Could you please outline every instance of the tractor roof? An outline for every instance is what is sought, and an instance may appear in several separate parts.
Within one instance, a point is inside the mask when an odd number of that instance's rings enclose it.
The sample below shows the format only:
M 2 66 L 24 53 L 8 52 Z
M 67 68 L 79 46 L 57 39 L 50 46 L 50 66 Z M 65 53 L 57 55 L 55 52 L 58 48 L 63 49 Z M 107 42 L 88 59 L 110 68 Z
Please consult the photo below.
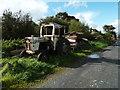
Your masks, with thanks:
M 44 23 L 41 25 L 46 26 L 53 26 L 54 25 L 56 27 L 60 27 L 58 28 L 64 27 L 66 26 L 56 23 L 51 22 L 49 23 Z

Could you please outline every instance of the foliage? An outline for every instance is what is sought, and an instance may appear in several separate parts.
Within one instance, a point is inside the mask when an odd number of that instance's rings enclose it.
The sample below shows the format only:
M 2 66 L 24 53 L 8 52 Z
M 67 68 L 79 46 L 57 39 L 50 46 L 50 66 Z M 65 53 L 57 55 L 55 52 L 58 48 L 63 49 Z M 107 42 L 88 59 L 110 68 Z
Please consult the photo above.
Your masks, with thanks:
M 94 41 L 90 41 L 90 43 L 94 46 L 90 48 L 92 51 L 97 51 L 102 49 L 108 46 L 109 45 L 110 45 L 114 42 L 110 41 L 104 39 L 100 39 L 98 42 L 98 40 Z
M 55 66 L 62 66 L 70 63 L 75 61 L 75 59 L 82 57 L 84 56 L 82 55 L 78 55 L 74 53 L 76 52 L 72 52 L 67 56 L 59 56 L 61 55 L 50 56 L 50 60 L 46 63 L 57 65 Z
M 104 39 L 110 41 L 114 42 L 117 38 L 116 33 L 114 32 L 106 32 L 103 37 Z
M 12 40 L 2 40 L 2 57 L 5 57 L 10 56 L 10 51 L 18 49 L 24 48 L 24 44 L 23 41 L 25 40 L 21 39 L 14 40 L 16 39 Z
M 63 20 L 67 18 L 68 16 L 69 15 L 65 12 L 60 12 L 56 14 L 56 17 Z
M 60 12 L 56 14 L 56 18 L 60 19 L 61 20 L 65 20 L 66 19 L 69 23 L 69 21 L 74 20 L 79 21 L 79 19 L 77 19 L 73 16 L 68 15 L 68 13 L 64 12 Z
M 0 17 L 0 40 L 2 37 L 2 17 Z
M 54 65 L 46 64 L 48 63 L 39 62 L 35 59 L 37 58 L 28 57 L 30 58 L 23 58 L 14 57 L 10 58 L 5 58 L 1 60 L 3 61 L 0 61 L 1 64 L 2 62 L 3 66 L 3 67 L 1 71 L 0 72 L 1 75 L 3 76 L 1 80 L 2 82 L 3 87 L 8 88 L 12 85 L 21 83 L 30 81 L 34 80 L 38 78 L 41 78 L 42 76 L 47 74 L 50 73 L 55 66 Z
M 103 28 L 106 32 L 112 31 L 116 28 L 112 26 L 114 25 L 104 25 Z
M 83 34 L 82 37 L 87 39 L 91 41 L 94 40 L 95 40 L 95 36 L 90 33 L 90 32 L 86 30 Z
M 66 25 L 67 23 L 65 21 L 53 16 L 49 16 L 51 17 L 47 17 L 44 19 L 40 19 L 40 25 L 42 23 L 46 23 L 53 22 Z
M 87 53 L 85 54 L 89 53 L 88 54 L 94 51 L 97 51 L 102 49 L 112 44 L 113 42 L 114 41 L 110 41 L 103 39 L 98 39 L 100 40 L 88 41 L 89 43 L 84 44 L 86 45 L 80 45 L 77 49 L 76 47 L 75 52 L 80 53 Z
M 74 32 L 72 31 L 77 32 L 85 32 L 86 29 L 84 24 L 80 22 L 78 22 L 78 21 L 73 19 L 73 20 L 70 21 L 69 30 L 69 32 Z
M 115 39 L 116 41 L 117 37 L 115 30 L 114 32 L 115 27 L 112 25 L 104 25 L 103 28 L 106 32 L 105 37 L 106 39 L 110 40 Z
M 2 38 L 5 39 L 12 39 L 23 38 L 27 36 L 34 35 L 35 33 L 35 26 L 37 26 L 32 20 L 32 16 L 31 18 L 29 13 L 25 14 L 21 14 L 23 13 L 20 11 L 13 14 L 10 10 L 5 10 L 2 17 Z

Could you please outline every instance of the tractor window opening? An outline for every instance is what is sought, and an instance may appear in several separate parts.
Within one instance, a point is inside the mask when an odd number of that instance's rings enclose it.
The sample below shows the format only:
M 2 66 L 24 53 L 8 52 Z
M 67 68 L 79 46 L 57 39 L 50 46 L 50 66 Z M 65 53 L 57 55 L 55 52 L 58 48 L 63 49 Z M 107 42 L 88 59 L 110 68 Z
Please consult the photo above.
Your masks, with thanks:
M 55 35 L 59 35 L 59 29 L 57 27 L 55 30 Z
M 53 26 L 46 26 L 48 27 L 43 27 L 42 30 L 42 35 L 52 35 Z
M 42 27 L 42 35 L 46 35 L 46 28 L 44 27 Z
M 48 28 L 47 26 L 47 35 L 52 35 L 53 26 L 49 26 Z
M 60 28 L 60 36 L 64 35 L 64 28 Z

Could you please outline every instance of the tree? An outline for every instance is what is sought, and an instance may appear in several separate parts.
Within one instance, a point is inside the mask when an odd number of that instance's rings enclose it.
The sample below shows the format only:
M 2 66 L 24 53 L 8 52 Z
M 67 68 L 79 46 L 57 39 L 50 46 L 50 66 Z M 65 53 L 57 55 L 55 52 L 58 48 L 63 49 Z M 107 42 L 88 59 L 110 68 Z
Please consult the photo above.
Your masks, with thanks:
M 29 13 L 23 15 L 21 11 L 17 12 L 13 14 L 10 10 L 6 10 L 3 12 L 2 21 L 2 33 L 3 37 L 1 38 L 6 39 L 12 39 L 23 38 L 27 36 L 31 36 L 30 35 L 35 33 L 35 29 L 34 26 L 36 25 L 32 20 L 32 16 L 31 18 Z
M 60 12 L 56 14 L 56 18 L 62 19 L 63 20 L 67 18 L 68 16 L 69 15 L 65 12 Z
M 70 21 L 69 30 L 70 32 L 74 32 L 72 31 L 77 32 L 83 30 L 81 28 L 82 24 L 79 22 L 73 19 L 73 20 Z
M 0 40 L 2 37 L 2 17 L 0 17 Z
M 74 32 L 72 31 L 79 32 L 83 32 L 83 33 L 88 31 L 89 30 L 89 26 L 88 26 L 83 23 L 81 23 L 81 22 L 74 19 L 70 21 L 69 28 L 69 32 Z
M 69 16 L 68 13 L 64 12 L 60 12 L 56 14 L 56 18 L 58 18 L 62 20 L 63 20 L 67 19 L 65 20 L 70 21 L 74 19 L 75 20 L 79 21 L 79 19 L 77 19 L 73 16 Z
M 110 37 L 108 38 L 112 37 L 111 38 L 117 39 L 117 36 L 115 30 L 114 32 L 115 27 L 112 25 L 104 25 L 103 28 L 106 32 L 106 35 Z
M 106 32 L 112 31 L 116 28 L 112 26 L 114 25 L 104 25 L 103 28 Z

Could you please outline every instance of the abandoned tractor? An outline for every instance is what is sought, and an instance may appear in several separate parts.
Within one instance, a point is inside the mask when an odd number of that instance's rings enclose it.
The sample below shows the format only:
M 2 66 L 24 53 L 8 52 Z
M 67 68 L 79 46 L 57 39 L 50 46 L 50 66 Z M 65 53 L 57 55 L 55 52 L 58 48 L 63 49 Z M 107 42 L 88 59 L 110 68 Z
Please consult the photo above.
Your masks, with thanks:
M 38 55 L 38 61 L 44 61 L 48 60 L 48 56 L 52 53 L 55 53 L 59 55 L 68 55 L 70 52 L 71 48 L 69 40 L 65 38 L 65 36 L 66 30 L 64 25 L 62 25 L 55 23 L 50 23 L 46 24 L 42 24 L 40 30 L 40 37 L 34 37 L 32 34 L 31 37 L 25 37 L 25 43 L 26 45 L 25 50 L 23 50 L 20 54 L 21 57 L 31 55 Z

